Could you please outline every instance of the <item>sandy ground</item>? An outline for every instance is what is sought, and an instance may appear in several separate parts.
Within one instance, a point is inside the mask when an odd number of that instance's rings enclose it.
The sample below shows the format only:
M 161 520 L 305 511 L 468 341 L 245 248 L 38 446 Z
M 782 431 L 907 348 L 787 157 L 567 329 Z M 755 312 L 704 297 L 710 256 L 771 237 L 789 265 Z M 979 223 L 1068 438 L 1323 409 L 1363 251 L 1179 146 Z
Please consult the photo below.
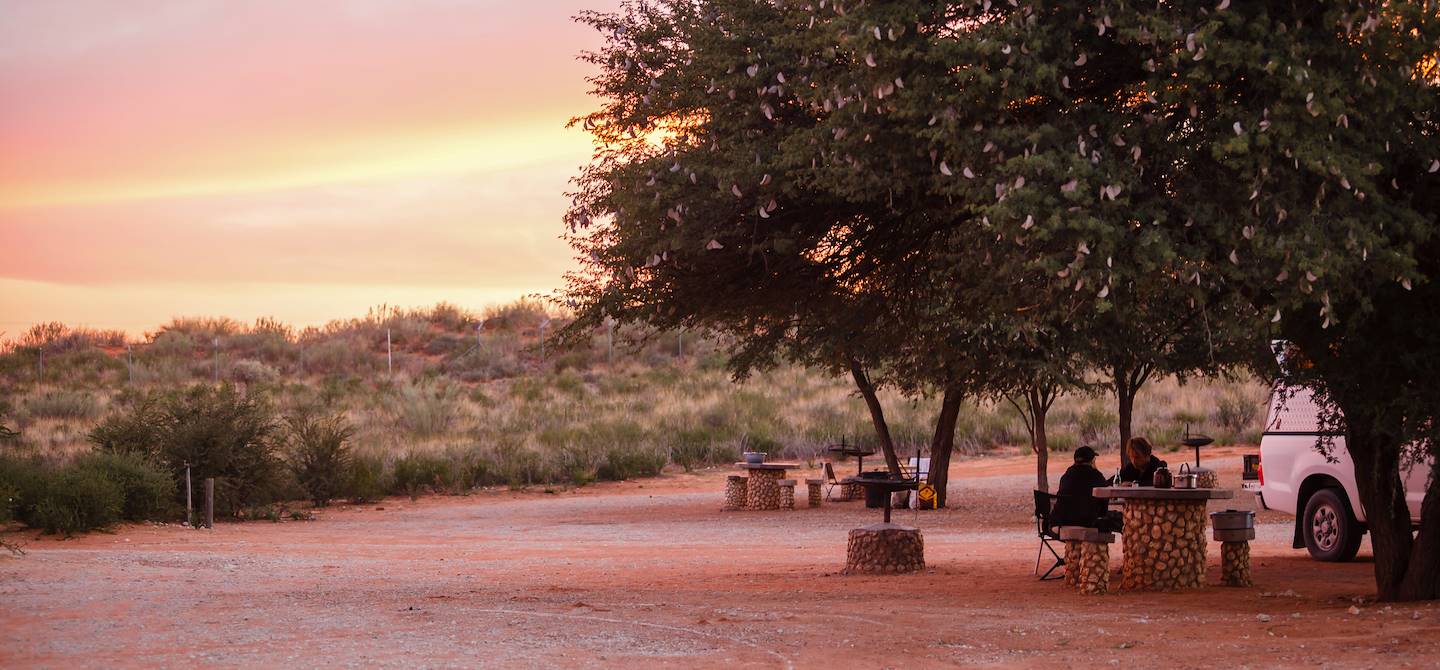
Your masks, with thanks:
M 928 570 L 892 578 L 843 576 L 846 530 L 878 520 L 879 512 L 853 502 L 779 512 L 719 512 L 725 469 L 553 493 L 500 491 L 324 509 L 312 522 L 222 524 L 210 532 L 171 526 L 132 526 L 67 541 L 24 535 L 26 556 L 0 559 L 0 667 L 208 666 L 213 667 L 968 667 L 1154 665 L 1161 667 L 1440 667 L 1440 604 L 1375 605 L 1368 543 L 1355 564 L 1320 564 L 1289 548 L 1290 520 L 1262 512 L 1254 555 L 1255 589 L 1213 587 L 1184 594 L 1125 593 L 1086 598 L 1032 576 L 1038 546 L 1030 516 L 1031 460 L 1020 456 L 966 461 L 955 466 L 949 511 L 897 512 L 897 520 L 924 529 Z M 1239 450 L 1214 451 L 1224 481 L 1238 484 Z M 1252 497 L 1243 493 L 1213 506 L 1253 509 Z M 1211 544 L 1209 581 L 1218 580 L 1218 545 Z M 1112 548 L 1112 566 L 1119 572 L 1121 544 Z

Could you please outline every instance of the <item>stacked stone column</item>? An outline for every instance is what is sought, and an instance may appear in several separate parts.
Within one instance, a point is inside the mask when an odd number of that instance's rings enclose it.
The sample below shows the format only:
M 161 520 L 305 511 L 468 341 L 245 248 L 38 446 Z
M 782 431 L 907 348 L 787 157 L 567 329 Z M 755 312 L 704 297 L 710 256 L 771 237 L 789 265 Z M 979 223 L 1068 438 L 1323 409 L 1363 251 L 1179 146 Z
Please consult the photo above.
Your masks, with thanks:
M 1206 468 L 1199 468 L 1196 470 L 1197 476 L 1197 488 L 1219 488 L 1219 480 L 1217 471 Z
M 780 504 L 782 509 L 794 509 L 794 491 L 796 484 L 796 480 L 783 479 L 778 481 L 780 489 Z
M 1247 587 L 1254 585 L 1251 575 L 1249 541 L 1227 541 L 1222 543 L 1222 584 L 1226 586 Z
M 734 511 L 743 509 L 747 503 L 747 477 L 740 475 L 730 475 L 727 479 L 723 511 Z
M 806 480 L 808 493 L 808 506 L 812 508 L 821 506 L 823 479 L 814 478 Z
M 1097 532 L 1095 537 L 1082 542 L 1078 586 L 1080 593 L 1092 595 L 1108 593 L 1110 576 L 1109 545 L 1113 540 L 1113 534 Z
M 781 508 L 782 504 L 781 488 L 779 484 L 784 475 L 784 470 L 751 469 L 747 489 L 747 496 L 746 507 L 753 510 L 776 510 Z
M 1068 587 L 1078 587 L 1080 583 L 1082 549 L 1080 540 L 1066 540 L 1064 557 L 1065 565 L 1064 584 Z
M 1169 591 L 1201 587 L 1204 583 L 1206 548 L 1206 500 L 1147 499 L 1132 498 L 1127 500 L 1124 509 L 1123 590 Z
M 891 523 L 878 523 L 849 531 L 847 547 L 847 562 L 844 574 L 895 574 L 912 572 L 924 569 L 923 540 L 920 530 Z

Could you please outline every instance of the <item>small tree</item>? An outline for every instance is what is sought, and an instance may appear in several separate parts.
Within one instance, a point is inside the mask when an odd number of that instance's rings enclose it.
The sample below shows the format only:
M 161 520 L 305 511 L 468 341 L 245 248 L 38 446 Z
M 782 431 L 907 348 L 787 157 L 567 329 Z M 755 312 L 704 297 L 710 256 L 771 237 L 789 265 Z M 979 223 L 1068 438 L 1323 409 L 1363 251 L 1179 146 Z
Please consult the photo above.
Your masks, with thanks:
M 342 415 L 321 416 L 309 413 L 302 413 L 288 418 L 285 422 L 285 443 L 289 466 L 300 486 L 317 507 L 327 506 L 330 500 L 346 494 L 351 479 L 352 457 L 348 444 L 349 439 L 354 436 L 354 429 Z

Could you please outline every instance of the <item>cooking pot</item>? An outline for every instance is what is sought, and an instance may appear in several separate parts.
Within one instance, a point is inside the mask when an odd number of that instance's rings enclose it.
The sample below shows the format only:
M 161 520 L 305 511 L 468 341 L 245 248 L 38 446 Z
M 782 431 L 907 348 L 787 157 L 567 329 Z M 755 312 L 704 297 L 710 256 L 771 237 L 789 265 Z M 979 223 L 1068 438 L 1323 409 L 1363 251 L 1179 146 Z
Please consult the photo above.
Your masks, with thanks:
M 1152 482 L 1153 487 L 1158 488 L 1171 488 L 1173 479 L 1171 474 L 1167 467 L 1161 466 L 1154 471 Z
M 1198 473 L 1189 468 L 1188 463 L 1181 463 L 1178 474 L 1173 477 L 1173 486 L 1177 489 L 1193 489 L 1198 488 Z

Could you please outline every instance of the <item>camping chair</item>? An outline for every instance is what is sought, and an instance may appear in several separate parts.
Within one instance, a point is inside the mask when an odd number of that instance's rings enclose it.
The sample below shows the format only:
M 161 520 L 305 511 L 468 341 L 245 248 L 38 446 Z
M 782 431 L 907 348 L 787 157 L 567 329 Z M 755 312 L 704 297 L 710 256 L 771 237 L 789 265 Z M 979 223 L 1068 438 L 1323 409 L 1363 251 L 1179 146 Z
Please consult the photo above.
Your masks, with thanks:
M 826 489 L 825 492 L 827 502 L 832 499 L 831 495 L 834 488 L 840 484 L 835 475 L 832 462 L 823 462 L 823 471 Z
M 1062 575 L 1052 575 L 1056 569 L 1065 565 L 1065 560 L 1050 543 L 1061 541 L 1050 520 L 1057 496 L 1035 489 L 1034 494 L 1035 515 L 1037 526 L 1037 534 L 1041 543 L 1041 547 L 1037 552 L 1037 556 L 1034 574 L 1039 574 L 1039 568 L 1043 554 L 1047 549 L 1052 555 L 1054 562 L 1044 574 L 1040 576 L 1040 580 L 1059 579 Z

